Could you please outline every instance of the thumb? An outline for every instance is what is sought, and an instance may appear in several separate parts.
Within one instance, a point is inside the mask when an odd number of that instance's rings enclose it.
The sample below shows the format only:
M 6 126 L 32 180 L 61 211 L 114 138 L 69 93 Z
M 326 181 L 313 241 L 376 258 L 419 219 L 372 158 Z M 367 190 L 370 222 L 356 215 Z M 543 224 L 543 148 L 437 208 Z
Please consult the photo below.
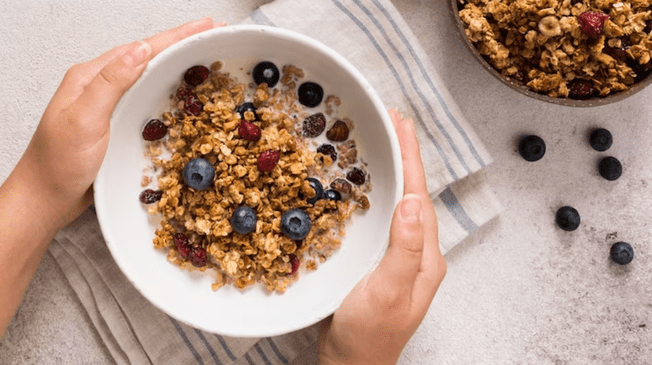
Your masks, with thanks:
M 87 111 L 94 114 L 87 117 L 103 118 L 102 117 L 108 118 L 123 95 L 138 79 L 147 65 L 147 61 L 152 57 L 152 49 L 148 42 L 142 41 L 138 41 L 127 46 L 124 52 L 118 55 L 103 67 L 100 71 L 85 88 L 76 103 L 79 110 Z
M 396 207 L 390 229 L 389 249 L 374 273 L 381 282 L 386 283 L 388 288 L 398 288 L 411 291 L 413 287 L 420 268 L 424 246 L 423 207 L 422 196 L 415 194 L 406 194 Z

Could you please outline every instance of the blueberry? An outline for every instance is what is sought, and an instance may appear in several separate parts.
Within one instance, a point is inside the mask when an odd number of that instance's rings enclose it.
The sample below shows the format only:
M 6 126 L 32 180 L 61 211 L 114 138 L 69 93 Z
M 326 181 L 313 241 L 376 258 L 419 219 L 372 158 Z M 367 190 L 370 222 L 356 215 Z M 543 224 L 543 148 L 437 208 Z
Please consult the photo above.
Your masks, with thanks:
M 307 213 L 301 209 L 291 209 L 283 214 L 281 218 L 281 232 L 291 239 L 296 240 L 302 240 L 307 236 L 311 229 L 312 223 Z
M 258 84 L 267 83 L 268 87 L 271 88 L 275 86 L 279 80 L 280 76 L 280 73 L 277 67 L 274 63 L 268 61 L 264 61 L 259 63 L 254 67 L 253 72 L 253 78 L 257 85 Z
M 183 173 L 183 178 L 188 187 L 198 190 L 203 190 L 207 188 L 211 185 L 215 173 L 215 169 L 209 162 L 202 158 L 195 158 L 189 162 L 184 168 Z
M 250 111 L 256 116 L 256 120 L 258 120 L 258 116 L 256 113 L 256 109 L 253 103 L 249 102 L 246 102 L 237 107 L 236 111 L 240 116 L 241 119 L 244 119 L 244 114 L 246 111 Z
M 572 207 L 568 206 L 564 206 L 559 208 L 556 214 L 556 222 L 558 226 L 562 229 L 566 231 L 572 231 L 578 228 L 580 224 L 580 216 L 577 210 Z
M 535 135 L 527 135 L 521 139 L 519 143 L 518 150 L 521 156 L 527 161 L 532 162 L 540 160 L 544 155 L 546 150 L 546 146 L 544 141 L 539 137 Z
M 241 234 L 247 234 L 251 232 L 255 229 L 256 225 L 257 217 L 255 211 L 251 207 L 245 206 L 241 206 L 236 209 L 233 214 L 231 218 L 231 224 L 233 229 L 237 232 Z
M 607 156 L 600 161 L 598 167 L 599 172 L 601 176 L 607 180 L 612 181 L 617 180 L 622 174 L 622 166 L 620 162 L 617 158 L 611 156 Z
M 342 199 L 341 193 L 339 191 L 332 189 L 327 189 L 329 190 L 324 191 L 323 196 L 324 199 L 336 201 L 341 201 Z
M 316 194 L 313 198 L 308 199 L 307 202 L 311 204 L 315 204 L 318 200 L 322 199 L 322 198 L 324 191 L 323 186 L 319 180 L 311 177 L 307 179 L 309 182 L 311 187 L 312 187 Z
M 613 244 L 610 250 L 610 256 L 612 260 L 616 263 L 621 265 L 625 265 L 629 263 L 633 260 L 634 256 L 634 251 L 631 245 L 625 242 L 618 242 Z
M 608 150 L 611 146 L 613 141 L 612 135 L 607 129 L 601 128 L 595 128 L 591 133 L 589 139 L 590 144 L 593 149 L 600 152 Z
M 312 82 L 305 82 L 299 86 L 298 91 L 299 102 L 304 105 L 308 107 L 314 107 L 320 104 L 323 98 L 324 92 L 322 88 L 319 84 Z

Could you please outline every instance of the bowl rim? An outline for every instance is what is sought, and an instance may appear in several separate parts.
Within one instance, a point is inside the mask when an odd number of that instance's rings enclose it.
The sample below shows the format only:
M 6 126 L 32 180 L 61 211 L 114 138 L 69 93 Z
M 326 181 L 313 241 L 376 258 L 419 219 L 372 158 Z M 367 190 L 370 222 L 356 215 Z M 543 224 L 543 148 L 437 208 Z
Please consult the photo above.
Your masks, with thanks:
M 300 42 L 325 54 L 354 78 L 364 91 L 366 96 L 378 111 L 387 134 L 390 149 L 395 171 L 392 183 L 396 186 L 392 200 L 394 208 L 402 198 L 404 186 L 403 164 L 397 135 L 388 112 L 380 97 L 362 73 L 340 54 L 320 41 L 297 32 L 286 29 L 262 25 L 233 25 L 208 30 L 189 37 L 167 48 L 151 60 L 141 76 L 131 88 L 121 98 L 113 112 L 111 118 L 112 126 L 117 112 L 124 108 L 125 101 L 131 97 L 134 89 L 143 82 L 150 70 L 165 62 L 189 45 L 202 39 L 225 33 L 235 35 L 241 32 L 258 32 L 271 34 L 295 42 Z M 260 337 L 281 335 L 305 328 L 333 314 L 340 305 L 346 296 L 337 299 L 333 306 L 318 314 L 306 317 L 305 323 L 292 326 L 287 326 L 281 330 L 269 331 L 262 330 L 255 333 L 247 331 L 239 332 L 219 329 L 199 323 L 193 323 L 177 317 L 163 308 L 156 302 L 146 296 L 140 286 L 129 277 L 125 268 L 126 263 L 122 263 L 114 253 L 113 234 L 108 227 L 109 212 L 101 208 L 105 205 L 103 196 L 100 192 L 105 191 L 107 180 L 104 176 L 109 174 L 103 162 L 94 183 L 96 187 L 94 195 L 97 217 L 102 235 L 114 260 L 126 278 L 147 301 L 170 316 L 192 327 L 209 332 L 235 337 Z M 389 231 L 380 248 L 380 254 L 370 265 L 370 269 L 365 275 L 375 269 L 384 256 L 389 244 Z M 361 275 L 356 281 L 356 285 L 365 276 Z M 179 273 L 186 274 L 181 269 Z
M 611 104 L 625 99 L 639 92 L 652 83 L 652 75 L 648 75 L 644 80 L 637 82 L 626 90 L 609 95 L 605 97 L 595 97 L 590 99 L 582 100 L 566 98 L 555 98 L 534 92 L 525 86 L 510 79 L 502 75 L 490 64 L 481 56 L 473 44 L 466 35 L 464 25 L 459 16 L 458 4 L 459 0 L 450 0 L 450 5 L 449 10 L 453 18 L 456 25 L 458 35 L 461 39 L 466 49 L 472 54 L 474 59 L 480 63 L 482 67 L 497 79 L 510 88 L 519 92 L 531 98 L 553 104 L 571 107 L 593 107 Z

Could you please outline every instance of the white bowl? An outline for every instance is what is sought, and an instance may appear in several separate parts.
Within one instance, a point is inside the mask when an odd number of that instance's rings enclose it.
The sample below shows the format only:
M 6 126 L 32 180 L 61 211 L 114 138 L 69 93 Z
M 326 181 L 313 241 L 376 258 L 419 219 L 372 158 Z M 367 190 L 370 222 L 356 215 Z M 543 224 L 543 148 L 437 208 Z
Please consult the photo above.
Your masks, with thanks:
M 96 210 L 103 235 L 116 262 L 129 280 L 153 304 L 171 316 L 191 326 L 214 333 L 238 337 L 253 337 L 278 335 L 304 328 L 332 314 L 357 282 L 376 266 L 386 250 L 393 209 L 402 196 L 403 186 L 402 166 L 398 141 L 390 119 L 380 99 L 366 80 L 348 61 L 324 45 L 308 37 L 282 29 L 260 26 L 232 26 L 211 30 L 191 37 L 167 49 L 151 61 L 142 76 L 120 101 L 112 116 L 111 136 L 108 151 L 94 185 Z M 292 64 L 306 71 L 306 80 L 318 82 L 324 87 L 325 95 L 335 94 L 341 98 L 340 114 L 348 117 L 356 123 L 355 138 L 362 150 L 373 184 L 369 199 L 372 206 L 368 212 L 355 215 L 340 249 L 314 272 L 300 271 L 301 279 L 291 284 L 285 294 L 268 294 L 261 283 L 243 291 L 227 285 L 214 292 L 210 289 L 215 274 L 183 271 L 166 260 L 166 252 L 154 248 L 152 242 L 156 225 L 138 199 L 143 169 L 151 163 L 145 156 L 141 132 L 146 121 L 159 115 L 168 103 L 168 96 L 174 93 L 186 69 L 197 64 L 209 65 L 218 60 L 223 61 L 226 69 L 243 67 L 250 70 L 260 60 L 270 60 L 279 65 Z

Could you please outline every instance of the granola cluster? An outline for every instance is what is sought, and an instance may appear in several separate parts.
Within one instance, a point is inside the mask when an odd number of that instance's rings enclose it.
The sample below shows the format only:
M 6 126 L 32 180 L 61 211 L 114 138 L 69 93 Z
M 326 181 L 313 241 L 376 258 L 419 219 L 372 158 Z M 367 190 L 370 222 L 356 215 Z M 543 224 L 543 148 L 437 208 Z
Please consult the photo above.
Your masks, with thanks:
M 625 90 L 644 78 L 652 71 L 652 42 L 650 38 L 651 0 L 459 0 L 459 15 L 468 38 L 484 58 L 505 77 L 527 86 L 532 91 L 554 97 L 582 99 L 593 97 L 602 97 Z
M 329 184 L 345 179 L 345 173 L 337 169 L 331 156 L 315 152 L 313 143 L 301 136 L 301 121 L 309 115 L 296 100 L 296 84 L 304 76 L 302 69 L 285 65 L 279 88 L 269 88 L 265 82 L 259 85 L 238 83 L 229 73 L 221 72 L 222 64 L 217 62 L 210 66 L 210 74 L 205 82 L 193 88 L 182 81 L 180 89 L 171 99 L 172 107 L 160 118 L 168 128 L 168 138 L 147 143 L 147 154 L 152 160 L 151 174 L 155 174 L 161 195 L 159 200 L 149 207 L 149 213 L 162 217 L 153 242 L 156 249 L 167 249 L 167 260 L 185 269 L 205 271 L 213 269 L 217 273 L 213 289 L 229 284 L 242 289 L 259 282 L 269 291 L 285 292 L 290 283 L 298 279 L 297 266 L 301 263 L 309 270 L 314 270 L 340 246 L 347 222 L 356 210 L 370 208 L 366 194 L 372 189 L 368 173 L 365 184 L 357 185 L 346 182 L 348 188 L 342 200 L 320 199 L 312 204 L 307 201 L 316 195 L 307 178 L 317 177 Z M 184 184 L 183 170 L 188 162 L 200 156 L 216 168 L 212 185 L 206 190 L 196 190 Z M 313 227 L 303 240 L 295 241 L 282 234 L 281 219 L 283 213 L 296 208 L 304 209 L 310 218 Z M 243 205 L 255 209 L 257 220 L 253 232 L 244 235 L 233 230 L 230 220 L 235 210 Z M 205 265 L 199 267 L 181 253 L 174 236 L 181 232 L 191 246 L 203 248 L 206 256 Z M 257 164 L 259 156 L 269 150 L 279 151 L 281 157 L 270 172 L 262 171 Z M 244 119 L 260 128 L 261 138 L 254 142 L 241 137 L 238 127 Z M 355 141 L 349 140 L 346 149 L 346 163 L 364 167 L 355 150 Z M 197 114 L 187 106 L 189 88 L 204 108 Z M 332 96 L 327 99 L 325 113 L 334 115 L 340 100 Z M 245 110 L 242 117 L 235 109 L 249 99 L 255 106 L 255 112 Z M 144 176 L 143 187 L 155 180 L 152 176 Z

